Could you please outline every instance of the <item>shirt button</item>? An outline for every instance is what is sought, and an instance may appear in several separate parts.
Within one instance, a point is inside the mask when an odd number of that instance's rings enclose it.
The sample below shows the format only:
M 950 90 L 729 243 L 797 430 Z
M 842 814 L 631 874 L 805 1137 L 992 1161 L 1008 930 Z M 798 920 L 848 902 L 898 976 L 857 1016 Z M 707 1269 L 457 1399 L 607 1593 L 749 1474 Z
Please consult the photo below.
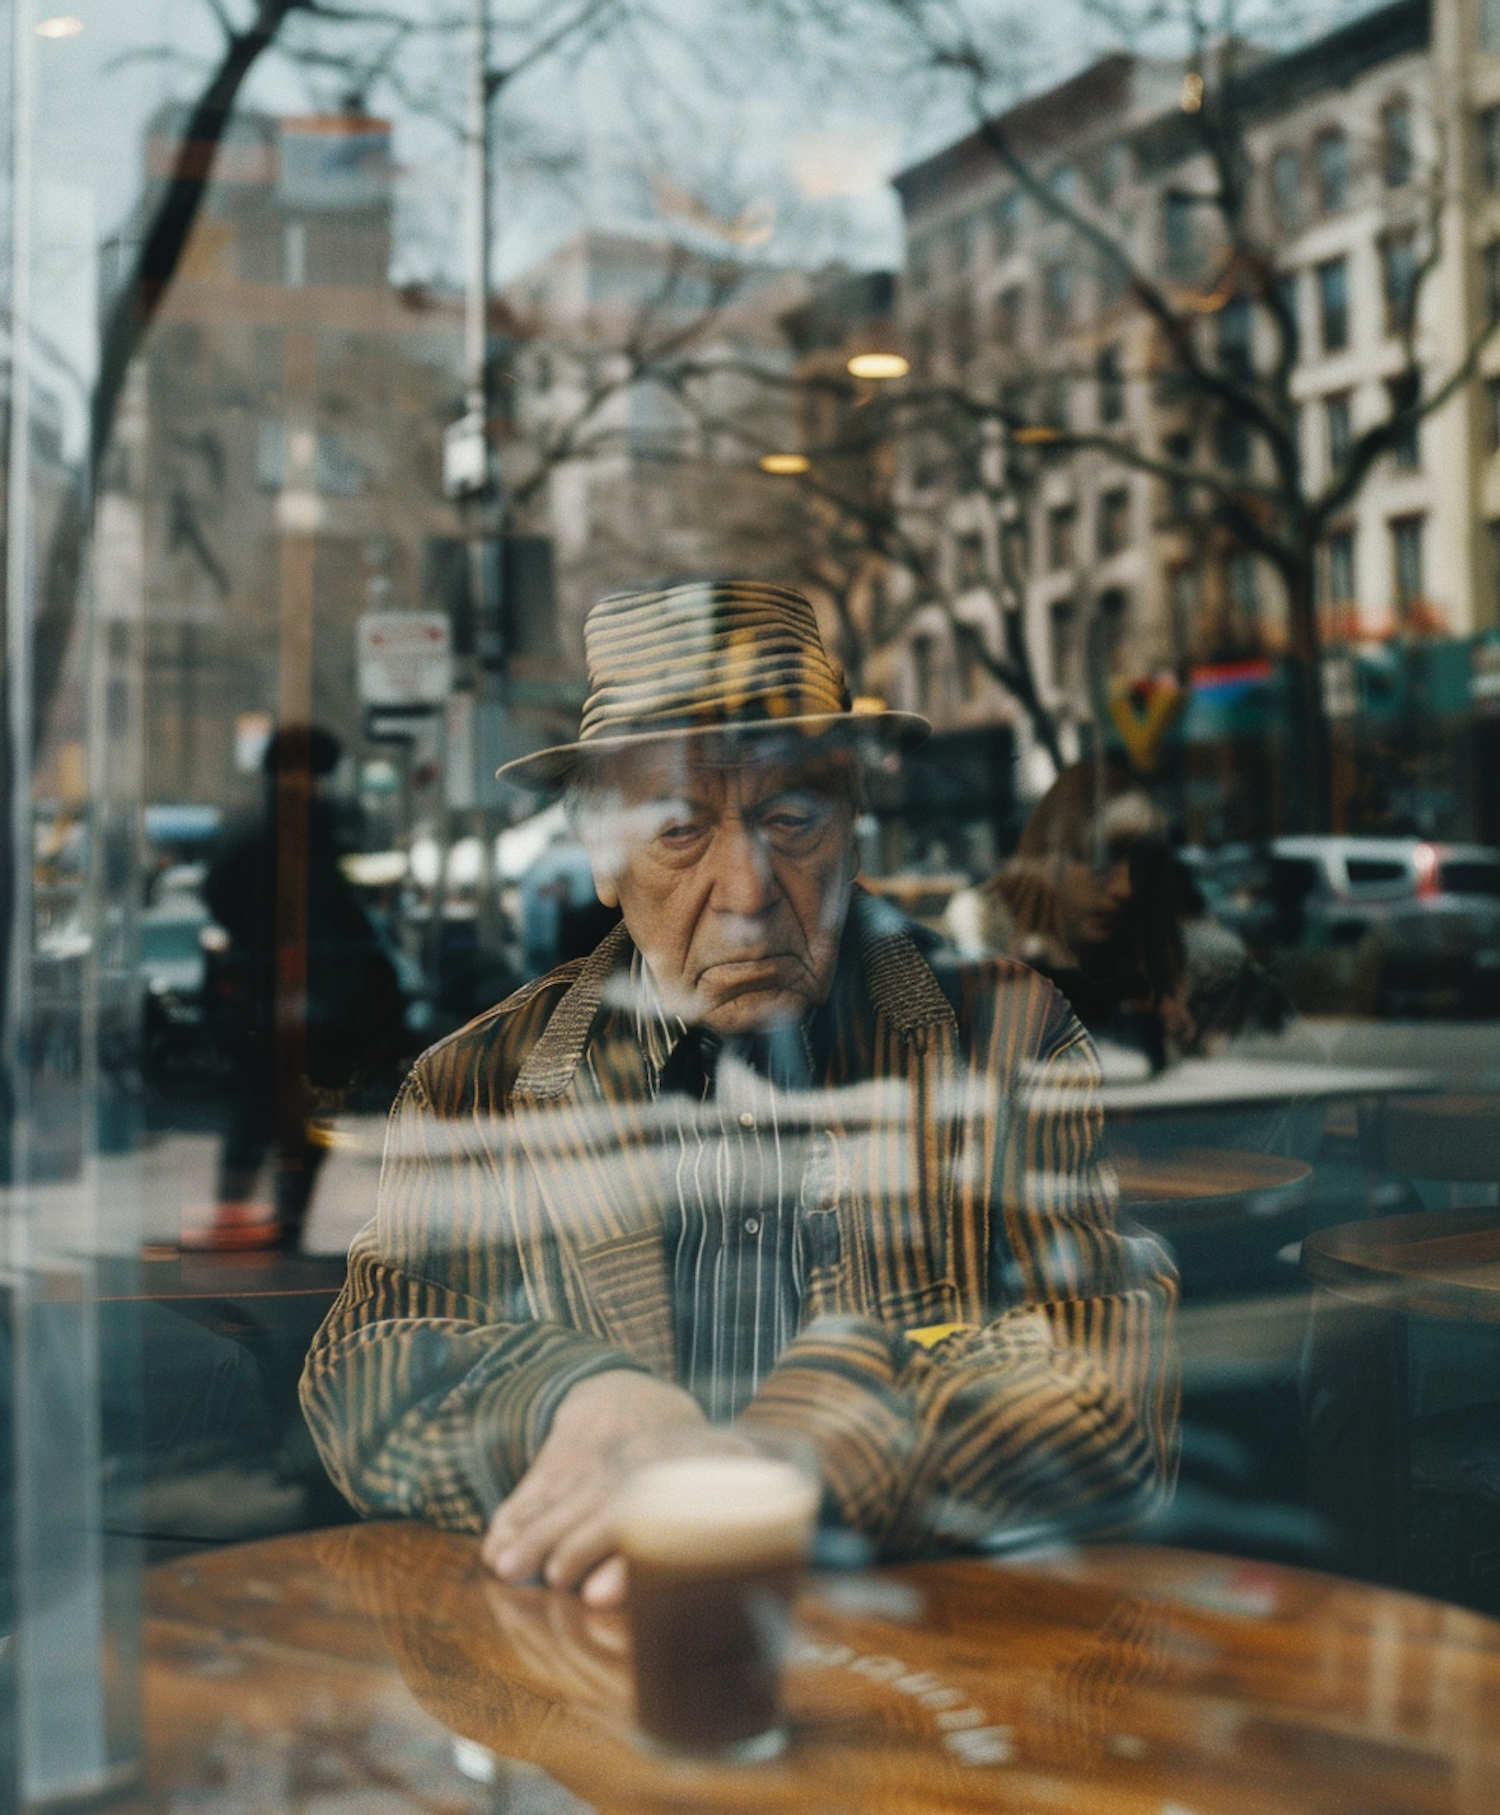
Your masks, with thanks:
M 761 1226 L 760 1221 L 756 1216 L 750 1216 L 745 1219 L 743 1227 L 748 1235 L 754 1236 L 758 1234 Z
M 748 1110 L 744 1110 L 739 1113 L 738 1119 L 740 1126 L 747 1131 L 756 1129 L 756 1119 L 753 1113 Z

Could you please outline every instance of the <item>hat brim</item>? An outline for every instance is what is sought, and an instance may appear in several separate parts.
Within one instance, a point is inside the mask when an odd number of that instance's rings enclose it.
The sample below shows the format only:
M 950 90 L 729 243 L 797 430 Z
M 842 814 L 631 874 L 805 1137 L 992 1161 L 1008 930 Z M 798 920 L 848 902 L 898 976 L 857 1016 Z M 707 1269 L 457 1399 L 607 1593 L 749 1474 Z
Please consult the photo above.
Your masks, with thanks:
M 917 714 L 895 711 L 875 713 L 843 712 L 730 723 L 719 722 L 603 737 L 552 747 L 506 763 L 496 771 L 496 778 L 527 789 L 555 789 L 563 785 L 582 761 L 645 746 L 711 739 L 735 742 L 795 733 L 815 742 L 845 744 L 874 743 L 904 751 L 917 747 L 932 733 L 929 721 Z

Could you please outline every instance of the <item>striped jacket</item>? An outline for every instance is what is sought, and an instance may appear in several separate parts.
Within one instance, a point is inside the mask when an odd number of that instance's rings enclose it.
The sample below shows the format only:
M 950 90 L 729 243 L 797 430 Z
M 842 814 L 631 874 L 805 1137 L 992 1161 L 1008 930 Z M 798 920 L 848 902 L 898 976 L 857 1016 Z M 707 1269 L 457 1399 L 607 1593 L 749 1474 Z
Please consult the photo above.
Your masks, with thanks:
M 957 968 L 944 982 L 881 905 L 857 893 L 845 937 L 854 987 L 836 991 L 820 1111 L 797 1207 L 808 1265 L 798 1330 L 741 1417 L 750 1432 L 815 1448 L 835 1513 L 888 1554 L 1149 1499 L 1170 1481 L 1177 1379 L 1167 1340 L 1176 1281 L 1159 1245 L 1117 1228 L 1114 1177 L 1102 1159 L 1096 1056 L 1060 995 L 1033 971 L 1006 961 Z M 429 1051 L 413 1069 L 392 1112 L 375 1219 L 353 1243 L 346 1287 L 315 1340 L 301 1381 L 304 1411 L 333 1479 L 360 1510 L 476 1530 L 528 1467 L 565 1392 L 591 1373 L 626 1366 L 674 1377 L 673 1321 L 663 1215 L 681 1142 L 652 1103 L 641 1040 L 619 989 L 634 950 L 622 925 L 587 959 L 561 967 Z

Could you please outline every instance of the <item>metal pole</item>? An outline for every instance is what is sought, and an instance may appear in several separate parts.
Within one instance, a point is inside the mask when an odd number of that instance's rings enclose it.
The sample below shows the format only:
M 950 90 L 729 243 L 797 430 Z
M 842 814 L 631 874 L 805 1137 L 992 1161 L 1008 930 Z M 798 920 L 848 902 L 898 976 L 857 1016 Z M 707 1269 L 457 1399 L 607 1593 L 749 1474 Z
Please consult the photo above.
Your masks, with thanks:
M 481 424 L 488 424 L 487 315 L 490 244 L 489 222 L 490 208 L 488 138 L 489 92 L 489 45 L 488 0 L 473 0 L 472 55 L 466 125 L 466 278 L 464 350 L 467 412 Z
M 474 702 L 471 742 L 473 820 L 481 851 L 475 904 L 477 939 L 481 955 L 491 954 L 498 945 L 498 910 L 487 767 L 495 741 L 489 734 L 491 718 L 497 709 L 503 649 L 503 503 L 490 444 L 489 317 L 491 242 L 490 110 L 491 88 L 488 0 L 473 0 L 472 49 L 466 135 L 466 251 L 465 344 L 466 414 L 482 435 L 484 484 L 461 505 L 467 521 L 470 591 L 474 617 L 475 657 L 471 680 Z M 496 559 L 488 559 L 489 542 L 495 542 Z

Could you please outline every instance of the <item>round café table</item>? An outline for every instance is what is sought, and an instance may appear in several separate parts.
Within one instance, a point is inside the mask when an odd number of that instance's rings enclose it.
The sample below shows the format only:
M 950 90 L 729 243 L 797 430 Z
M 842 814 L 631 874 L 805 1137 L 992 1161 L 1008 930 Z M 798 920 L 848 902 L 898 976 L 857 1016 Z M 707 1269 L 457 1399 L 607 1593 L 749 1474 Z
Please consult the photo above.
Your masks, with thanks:
M 1269 1153 L 1193 1146 L 1157 1156 L 1120 1152 L 1112 1158 L 1124 1208 L 1153 1228 L 1165 1231 L 1178 1227 L 1193 1227 L 1224 1218 L 1277 1216 L 1306 1205 L 1313 1168 L 1304 1161 Z
M 1315 1232 L 1302 1243 L 1301 1265 L 1315 1287 L 1308 1346 L 1309 1498 L 1312 1510 L 1343 1534 L 1349 1566 L 1374 1579 L 1402 1584 L 1411 1579 L 1413 1559 L 1410 1552 L 1412 1463 L 1407 1360 L 1408 1320 L 1414 1316 L 1477 1324 L 1500 1324 L 1500 1210 L 1430 1212 L 1344 1224 Z
M 1492 1815 L 1500 1776 L 1500 1624 L 1435 1602 L 1266 1564 L 1142 1547 L 1064 1547 L 1023 1561 L 957 1560 L 816 1577 L 804 1598 L 787 1694 L 793 1743 L 774 1763 L 736 1768 L 651 1756 L 631 1734 L 627 1640 L 620 1615 L 591 1613 L 569 1594 L 502 1587 L 481 1569 L 473 1539 L 412 1524 L 346 1527 L 207 1553 L 158 1567 L 148 1577 L 144 1659 L 146 1771 L 130 1807 L 197 1814 L 293 1809 L 337 1815 L 439 1815 L 806 1811 L 813 1815 L 1009 1810 L 1064 1815 L 1263 1815 L 1297 1810 L 1322 1815 Z

